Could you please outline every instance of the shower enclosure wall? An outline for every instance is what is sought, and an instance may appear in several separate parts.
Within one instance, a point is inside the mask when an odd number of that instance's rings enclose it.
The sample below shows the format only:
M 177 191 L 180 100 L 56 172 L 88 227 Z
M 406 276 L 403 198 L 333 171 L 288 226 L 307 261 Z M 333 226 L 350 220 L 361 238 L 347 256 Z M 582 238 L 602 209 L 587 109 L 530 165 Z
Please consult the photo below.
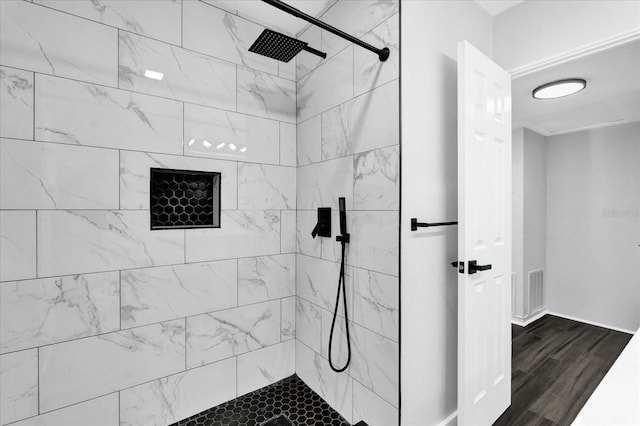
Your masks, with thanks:
M 301 37 L 328 52 L 326 61 L 303 53 L 288 65 L 246 51 L 263 27 L 236 13 L 233 2 L 183 0 L 117 1 L 0 1 L 0 424 L 166 425 L 296 373 L 349 421 L 365 420 L 371 425 L 397 425 L 399 400 L 398 259 L 399 162 L 398 3 L 393 1 L 338 1 L 321 18 L 367 41 L 391 47 L 391 58 L 382 65 L 376 56 L 311 26 Z M 214 229 L 149 230 L 149 168 L 221 172 L 221 228 Z M 352 366 L 343 374 L 332 373 L 327 362 L 327 340 L 338 277 L 340 246 L 334 239 L 311 239 L 316 207 L 333 206 L 337 230 L 337 198 L 346 196 L 351 240 L 346 258 L 353 354 Z M 342 332 L 336 334 L 334 359 L 341 364 L 346 350 Z

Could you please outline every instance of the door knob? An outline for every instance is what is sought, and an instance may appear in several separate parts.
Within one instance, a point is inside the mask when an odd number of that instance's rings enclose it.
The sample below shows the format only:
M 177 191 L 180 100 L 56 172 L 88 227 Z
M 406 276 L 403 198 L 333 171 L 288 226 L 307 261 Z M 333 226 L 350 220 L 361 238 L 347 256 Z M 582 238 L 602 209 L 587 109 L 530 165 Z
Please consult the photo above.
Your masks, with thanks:
M 458 269 L 458 272 L 464 274 L 464 262 L 462 262 L 454 261 L 450 263 L 452 267 L 454 267 Z
M 483 265 L 479 265 L 477 264 L 477 260 L 470 260 L 472 261 L 468 261 L 469 265 L 468 270 L 469 268 L 469 274 L 473 274 L 479 271 L 491 270 L 492 269 L 492 265 L 491 264 Z

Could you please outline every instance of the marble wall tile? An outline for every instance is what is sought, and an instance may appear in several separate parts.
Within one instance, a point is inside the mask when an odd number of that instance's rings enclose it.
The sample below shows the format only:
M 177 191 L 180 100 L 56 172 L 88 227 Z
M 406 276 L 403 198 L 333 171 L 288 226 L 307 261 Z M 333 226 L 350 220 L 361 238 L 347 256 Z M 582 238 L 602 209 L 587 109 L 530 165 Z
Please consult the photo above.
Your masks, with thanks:
M 390 56 L 385 62 L 381 62 L 376 54 L 364 49 L 354 48 L 354 95 L 357 96 L 399 77 L 399 65 L 400 61 L 399 38 L 400 34 L 399 27 L 399 12 L 394 15 L 360 38 L 364 41 L 379 48 L 386 47 L 390 49 Z
M 284 341 L 294 339 L 296 335 L 295 316 L 296 318 L 296 299 L 298 299 L 294 296 L 290 297 L 281 299 L 281 311 L 282 315 L 281 330 L 281 340 Z
M 192 368 L 262 348 L 280 342 L 280 301 L 276 300 L 187 318 L 187 367 Z
M 295 341 L 291 340 L 282 343 L 251 352 L 238 356 L 238 396 L 243 395 L 295 374 Z
M 348 229 L 351 235 L 351 241 L 347 248 L 347 261 L 349 265 L 397 276 L 398 272 L 398 258 L 399 254 L 398 241 L 399 213 L 395 211 L 352 211 L 347 213 Z M 340 243 L 323 239 L 322 258 L 337 262 L 340 260 L 341 250 Z M 334 214 L 333 226 L 338 227 L 338 215 Z
M 303 166 L 321 161 L 321 115 L 318 115 L 297 125 L 297 153 L 297 166 Z
M 280 122 L 280 165 L 290 166 L 294 167 L 297 165 L 296 150 L 296 125 Z
M 38 356 L 37 349 L 29 350 L 11 353 L 0 356 L 0 424 L 4 424 L 17 421 L 38 414 Z
M 236 66 L 225 61 L 123 31 L 119 31 L 119 87 L 149 94 L 235 111 L 236 103 Z M 164 73 L 162 80 L 151 79 L 144 76 L 147 70 Z
M 295 295 L 295 254 L 264 256 L 238 259 L 238 305 L 245 305 L 270 300 L 279 299 Z
M 6 211 L 0 211 L 0 281 L 6 281 L 33 278 L 36 276 L 36 211 Z
M 385 148 L 365 152 L 354 155 L 354 166 L 353 195 L 354 199 L 353 204 L 355 210 L 399 210 L 399 181 L 400 177 L 399 160 L 399 146 L 394 146 Z
M 396 80 L 341 105 L 326 112 L 322 116 L 322 159 L 324 160 L 399 144 L 399 90 L 398 81 Z
M 74 17 L 45 7 L 20 1 L 2 1 L 0 5 L 0 39 L 2 39 L 2 61 L 3 65 L 95 83 L 116 87 L 118 82 L 117 77 L 117 29 Z
M 399 13 L 399 0 L 360 0 L 355 2 L 351 1 L 347 1 L 339 3 L 338 7 L 334 7 L 328 10 L 322 17 L 323 21 L 338 28 L 347 33 L 359 38 L 393 15 Z M 327 32 L 323 30 L 322 39 L 322 46 L 329 56 L 338 52 L 348 45 L 348 41 Z
M 298 169 L 297 190 L 298 209 L 303 210 L 315 210 L 319 207 L 331 207 L 338 210 L 338 197 L 346 197 L 346 203 L 347 209 L 352 209 L 353 203 L 353 161 L 352 157 L 344 157 L 332 160 L 301 167 Z
M 238 208 L 247 210 L 260 209 L 295 209 L 296 205 L 296 169 L 291 167 L 266 165 L 262 164 L 238 163 Z
M 399 405 L 399 379 L 398 375 L 399 349 L 398 344 L 358 325 L 354 324 L 351 330 L 352 344 L 352 363 L 350 367 L 350 375 L 356 380 L 395 407 Z
M 352 98 L 353 94 L 353 48 L 349 47 L 344 50 L 318 67 L 311 73 L 299 80 L 297 84 L 297 116 L 298 122 L 304 121 Z
M 213 171 L 221 173 L 221 210 L 235 210 L 237 206 L 237 162 L 181 156 L 177 156 L 129 151 L 120 151 L 120 205 L 122 209 L 140 209 L 145 210 L 149 209 L 150 195 L 150 168 L 162 168 L 182 170 Z
M 183 47 L 271 74 L 278 75 L 278 61 L 248 51 L 251 46 L 265 28 L 233 14 L 200 2 L 186 1 L 183 7 Z
M 247 68 L 238 67 L 237 76 L 237 110 L 239 112 L 291 123 L 296 123 L 296 86 L 295 82 L 265 73 L 253 71 Z
M 221 215 L 221 229 L 195 229 L 186 231 L 186 262 L 196 262 L 212 260 L 276 254 L 280 254 L 280 212 L 275 210 L 249 210 L 245 211 L 223 211 Z
M 150 231 L 149 211 L 102 211 L 75 210 L 71 211 L 38 211 L 38 276 L 50 276 L 164 265 L 184 262 L 184 230 L 165 230 L 161 232 Z
M 281 253 L 296 253 L 296 228 L 297 212 L 294 210 L 283 210 L 281 213 Z
M 293 81 L 296 81 L 296 64 L 297 58 L 293 58 L 287 63 L 282 62 L 278 62 L 278 71 L 279 69 L 278 75 L 283 78 Z
M 321 336 L 322 318 L 321 309 L 317 306 L 297 296 L 296 301 L 296 339 L 303 343 L 318 353 L 321 353 Z
M 184 150 L 186 155 L 210 157 L 232 160 L 272 164 L 279 164 L 279 136 L 278 122 L 268 119 L 191 104 L 185 104 L 184 109 L 185 118 L 184 127 Z
M 299 80 L 308 74 L 324 61 L 321 57 L 303 51 L 298 54 L 296 58 L 296 78 Z M 322 31 L 319 27 L 311 26 L 299 36 L 299 39 L 309 43 L 309 46 L 319 50 L 322 50 L 321 39 L 321 33 Z
M 115 172 L 118 168 L 118 151 L 111 150 L 7 139 L 0 139 L 0 208 L 7 209 L 117 209 L 119 205 L 118 196 L 118 178 Z
M 177 0 L 100 0 L 88 1 L 66 0 L 35 0 L 36 3 L 95 21 L 177 45 L 181 44 L 181 2 Z
M 320 237 L 313 238 L 311 233 L 317 223 L 317 211 L 309 210 L 301 210 L 297 212 L 297 226 L 296 230 L 297 246 L 297 253 L 315 257 L 321 257 L 322 238 Z
M 40 411 L 47 411 L 82 401 L 114 391 L 182 371 L 185 367 L 185 320 L 182 319 L 133 329 L 41 347 L 39 357 Z
M 0 136 L 3 137 L 25 139 L 33 139 L 33 107 L 34 73 L 26 71 L 0 66 L 0 118 Z
M 121 313 L 122 327 L 127 328 L 194 315 L 237 306 L 237 262 L 233 260 L 221 261 L 121 271 Z
M 45 345 L 118 330 L 120 326 L 119 313 L 120 298 L 119 293 L 119 273 L 116 271 L 104 273 L 77 275 L 12 282 L 0 283 L 0 351 L 8 352 Z
M 236 397 L 236 358 L 225 360 L 163 378 L 121 391 L 120 396 L 120 426 L 159 425 L 168 425 L 230 400 Z
M 333 312 L 335 305 L 337 288 L 340 269 L 340 264 L 335 262 L 324 260 L 298 254 L 296 264 L 296 283 L 297 291 L 296 295 L 314 303 L 322 308 Z M 351 267 L 345 266 L 345 273 L 347 296 L 347 303 L 349 312 L 352 312 L 352 296 L 353 284 L 352 286 L 353 272 Z M 343 315 L 341 309 L 338 314 Z
M 392 340 L 397 342 L 399 338 L 399 285 L 397 277 L 358 268 L 354 268 L 353 287 L 353 312 L 351 317 L 353 321 Z
M 178 102 L 110 88 L 38 74 L 36 78 L 36 91 L 35 136 L 37 140 L 99 147 L 182 154 L 182 105 Z
M 346 336 L 346 322 L 343 316 L 337 316 L 334 329 L 332 344 L 332 361 L 333 365 L 340 368 L 344 366 L 347 360 L 348 354 L 348 350 Z M 322 309 L 322 322 L 321 353 L 324 358 L 328 360 L 329 356 L 329 341 L 331 334 L 331 327 L 333 319 L 333 309 L 330 311 Z M 350 320 L 349 323 L 350 331 L 353 327 L 352 323 Z M 342 299 L 339 306 L 342 306 Z M 348 313 L 352 317 L 352 313 Z M 341 314 L 343 311 L 341 308 Z
M 347 374 L 333 372 L 330 368 L 327 360 L 321 357 L 321 355 L 313 351 L 303 344 L 298 341 L 296 343 L 296 373 L 301 379 L 324 399 L 348 421 L 351 422 L 352 416 L 352 378 Z
M 399 426 L 399 410 L 391 405 L 383 399 L 361 384 L 357 380 L 353 380 L 353 422 L 364 421 L 371 426 Z
M 87 426 L 87 418 L 92 420 L 91 426 L 120 426 L 119 419 L 118 393 L 111 393 L 111 394 L 66 407 L 15 423 L 11 426 L 56 426 L 60 425 L 69 426 Z

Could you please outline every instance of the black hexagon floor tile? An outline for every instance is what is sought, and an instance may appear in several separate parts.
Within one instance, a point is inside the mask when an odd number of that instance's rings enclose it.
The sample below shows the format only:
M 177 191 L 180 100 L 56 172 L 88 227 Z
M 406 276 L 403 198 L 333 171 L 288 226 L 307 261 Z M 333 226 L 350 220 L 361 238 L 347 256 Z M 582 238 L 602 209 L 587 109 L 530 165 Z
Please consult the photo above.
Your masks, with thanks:
M 330 426 L 350 426 L 350 424 L 334 410 L 316 393 L 303 382 L 296 374 L 273 384 L 214 407 L 171 425 L 172 426 L 311 426 L 317 425 Z

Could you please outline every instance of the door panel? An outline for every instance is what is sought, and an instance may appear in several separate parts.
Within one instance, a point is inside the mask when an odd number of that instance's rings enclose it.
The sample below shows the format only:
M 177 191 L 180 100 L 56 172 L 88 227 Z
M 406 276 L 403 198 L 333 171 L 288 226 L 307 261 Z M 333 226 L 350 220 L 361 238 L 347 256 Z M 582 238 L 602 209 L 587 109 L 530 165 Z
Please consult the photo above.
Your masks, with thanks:
M 464 273 L 460 273 L 458 279 L 459 310 L 458 337 L 458 424 L 463 425 L 491 425 L 510 404 L 511 382 L 511 289 L 509 280 L 511 268 L 511 120 L 510 75 L 465 40 L 458 45 L 458 170 L 459 232 L 458 261 L 465 262 Z M 491 269 L 471 273 L 469 263 L 475 259 L 478 265 L 491 265 Z

